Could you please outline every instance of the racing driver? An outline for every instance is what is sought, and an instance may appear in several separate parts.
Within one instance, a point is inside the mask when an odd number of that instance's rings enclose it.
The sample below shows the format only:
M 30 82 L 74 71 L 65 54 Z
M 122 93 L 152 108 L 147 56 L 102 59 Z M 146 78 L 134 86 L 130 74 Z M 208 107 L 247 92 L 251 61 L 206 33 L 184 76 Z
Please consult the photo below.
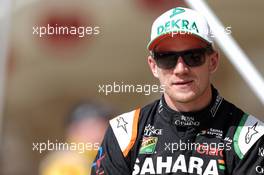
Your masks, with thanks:
M 110 120 L 110 124 L 92 167 L 92 174 L 120 175 L 157 174 L 178 174 L 221 175 L 251 175 L 264 173 L 264 141 L 263 137 L 264 131 L 264 123 L 255 117 L 244 112 L 224 99 L 218 92 L 211 82 L 211 77 L 218 67 L 219 55 L 214 45 L 206 19 L 199 12 L 186 8 L 178 7 L 165 12 L 154 21 L 151 31 L 151 37 L 148 47 L 150 54 L 147 61 L 154 77 L 158 78 L 165 90 L 160 99 L 146 106 L 118 116 Z

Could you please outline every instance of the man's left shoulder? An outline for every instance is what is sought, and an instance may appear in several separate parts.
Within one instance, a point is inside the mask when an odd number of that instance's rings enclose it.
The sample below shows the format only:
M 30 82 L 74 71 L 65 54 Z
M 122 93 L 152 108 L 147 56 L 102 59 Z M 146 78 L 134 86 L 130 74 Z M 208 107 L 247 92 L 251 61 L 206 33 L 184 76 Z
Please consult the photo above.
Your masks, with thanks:
M 236 131 L 234 137 L 234 148 L 236 153 L 241 160 L 244 156 L 253 146 L 264 134 L 264 125 L 263 121 L 256 117 L 245 113 L 241 119 L 238 126 L 237 125 Z

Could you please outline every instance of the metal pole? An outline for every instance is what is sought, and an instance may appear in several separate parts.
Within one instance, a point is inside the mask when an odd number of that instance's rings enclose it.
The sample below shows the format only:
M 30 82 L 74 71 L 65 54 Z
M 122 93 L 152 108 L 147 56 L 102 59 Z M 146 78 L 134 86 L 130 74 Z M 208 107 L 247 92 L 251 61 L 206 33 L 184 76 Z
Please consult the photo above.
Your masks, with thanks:
M 215 40 L 220 47 L 224 52 L 233 65 L 237 70 L 262 103 L 264 106 L 264 81 L 257 69 L 254 66 L 242 49 L 239 46 L 233 38 L 232 36 L 225 33 L 224 30 L 219 30 L 224 28 L 221 22 L 216 16 L 207 4 L 202 0 L 186 0 L 186 1 L 190 7 L 198 11 L 204 15 L 207 19 L 210 26 L 214 34 Z

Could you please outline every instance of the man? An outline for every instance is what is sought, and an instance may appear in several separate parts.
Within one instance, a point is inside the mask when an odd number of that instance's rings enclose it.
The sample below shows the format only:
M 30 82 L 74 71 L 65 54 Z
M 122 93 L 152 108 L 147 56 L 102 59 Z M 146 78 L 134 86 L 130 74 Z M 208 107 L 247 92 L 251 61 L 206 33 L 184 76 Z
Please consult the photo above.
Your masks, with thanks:
M 210 29 L 204 17 L 197 12 L 190 9 L 178 7 L 167 11 L 155 20 L 152 26 L 151 39 L 148 48 L 151 53 L 147 60 L 153 74 L 165 88 L 164 93 L 160 99 L 142 108 L 121 115 L 111 120 L 102 145 L 95 161 L 92 166 L 92 174 L 109 174 L 113 175 L 142 174 L 188 174 L 219 175 L 230 174 L 241 175 L 264 174 L 263 147 L 264 124 L 256 118 L 245 113 L 221 97 L 210 81 L 212 74 L 216 71 L 219 60 L 219 55 L 214 46 L 210 34 Z

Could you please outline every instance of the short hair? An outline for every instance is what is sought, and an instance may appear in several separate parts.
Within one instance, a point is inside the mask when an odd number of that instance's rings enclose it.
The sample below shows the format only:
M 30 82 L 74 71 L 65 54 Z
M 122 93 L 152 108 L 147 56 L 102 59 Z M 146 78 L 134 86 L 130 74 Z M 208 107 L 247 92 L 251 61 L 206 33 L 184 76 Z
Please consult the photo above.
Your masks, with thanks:
M 88 118 L 96 118 L 105 120 L 106 122 L 110 120 L 108 119 L 111 119 L 115 113 L 115 112 L 114 108 L 109 105 L 103 104 L 98 102 L 86 101 L 85 102 L 81 102 L 73 106 L 73 107 L 67 118 L 66 123 L 66 125 L 71 125 L 71 124 L 82 120 Z

